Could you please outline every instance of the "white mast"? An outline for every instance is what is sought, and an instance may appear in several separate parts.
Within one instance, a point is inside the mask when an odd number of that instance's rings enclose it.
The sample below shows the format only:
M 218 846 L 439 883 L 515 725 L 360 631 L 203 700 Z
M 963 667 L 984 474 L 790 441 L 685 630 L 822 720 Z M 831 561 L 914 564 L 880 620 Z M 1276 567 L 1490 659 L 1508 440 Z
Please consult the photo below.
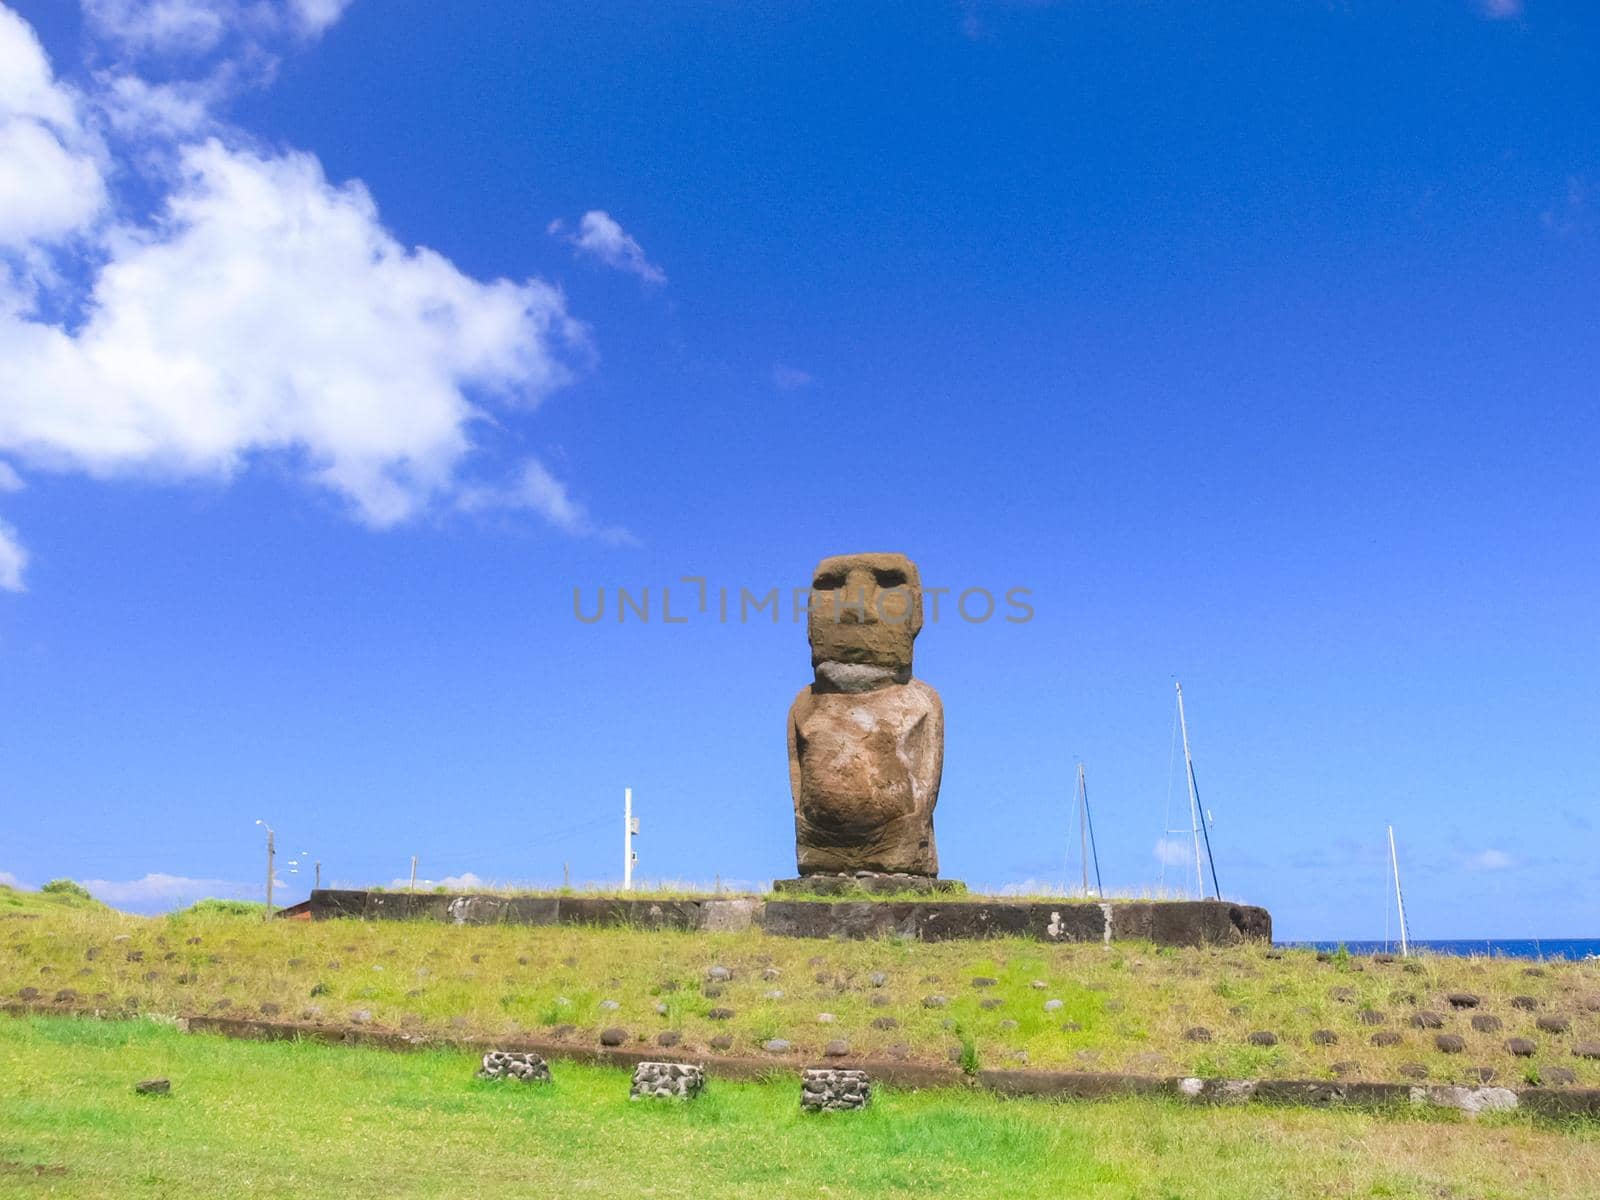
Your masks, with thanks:
M 1409 957 L 1409 940 L 1401 887 L 1393 826 L 1388 825 L 1388 837 L 1399 919 L 1399 926 L 1402 957 Z
M 633 869 L 637 856 L 633 849 L 633 838 L 638 832 L 639 827 L 637 818 L 632 815 L 632 803 L 631 788 L 625 788 L 624 861 L 623 890 L 631 890 Z
M 1085 769 L 1081 760 L 1077 766 L 1079 798 L 1080 849 L 1082 865 L 1082 887 L 1085 898 L 1089 895 L 1089 869 L 1087 819 L 1087 802 Z
M 1186 778 L 1191 808 L 1191 830 L 1196 868 L 1197 888 L 1197 897 L 1204 898 L 1204 886 L 1200 839 L 1201 829 L 1200 824 L 1201 816 L 1194 783 L 1193 769 L 1183 703 L 1181 683 L 1175 681 L 1179 716 L 1186 767 Z

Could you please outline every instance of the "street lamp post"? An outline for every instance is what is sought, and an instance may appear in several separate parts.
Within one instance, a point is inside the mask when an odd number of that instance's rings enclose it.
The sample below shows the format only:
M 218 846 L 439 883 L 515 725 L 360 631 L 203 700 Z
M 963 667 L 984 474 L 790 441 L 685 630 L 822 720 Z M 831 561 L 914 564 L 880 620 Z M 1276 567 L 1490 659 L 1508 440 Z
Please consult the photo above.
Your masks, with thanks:
M 265 894 L 266 900 L 265 919 L 270 920 L 272 913 L 275 843 L 275 832 L 264 820 L 258 819 L 254 823 L 266 829 L 267 837 L 267 865 Z

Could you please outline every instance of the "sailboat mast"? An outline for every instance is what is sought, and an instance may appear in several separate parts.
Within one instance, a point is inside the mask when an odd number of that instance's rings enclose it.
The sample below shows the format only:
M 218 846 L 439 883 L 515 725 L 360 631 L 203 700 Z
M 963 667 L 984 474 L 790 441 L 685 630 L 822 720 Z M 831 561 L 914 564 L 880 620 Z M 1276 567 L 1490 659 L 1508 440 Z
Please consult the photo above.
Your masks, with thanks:
M 1204 898 L 1204 876 L 1200 850 L 1201 836 L 1205 839 L 1206 857 L 1210 863 L 1214 894 L 1220 900 L 1220 886 L 1218 882 L 1207 830 L 1198 798 L 1198 791 L 1188 737 L 1181 682 L 1175 681 L 1179 717 L 1186 767 L 1186 778 L 1190 800 L 1197 879 L 1197 895 Z
M 1086 780 L 1084 764 L 1080 761 L 1077 766 L 1078 784 L 1080 840 L 1080 856 L 1082 868 L 1082 884 L 1083 894 L 1086 898 L 1089 893 L 1089 877 Z
M 1402 957 L 1409 957 L 1409 941 L 1402 894 L 1393 826 L 1388 825 L 1388 837 L 1398 910 Z

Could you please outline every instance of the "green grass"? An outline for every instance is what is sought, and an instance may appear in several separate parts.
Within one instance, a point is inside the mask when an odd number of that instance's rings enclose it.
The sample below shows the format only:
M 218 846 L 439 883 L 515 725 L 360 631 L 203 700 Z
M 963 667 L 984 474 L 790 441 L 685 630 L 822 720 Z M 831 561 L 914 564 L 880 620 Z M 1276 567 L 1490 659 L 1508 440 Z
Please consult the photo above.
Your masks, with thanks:
M 866 1113 L 802 1115 L 794 1079 L 746 1085 L 716 1079 L 694 1103 L 629 1103 L 626 1072 L 556 1063 L 550 1087 L 477 1081 L 474 1056 L 436 1050 L 408 1054 L 303 1043 L 247 1043 L 186 1034 L 159 1022 L 27 1017 L 0 1023 L 0 1196 L 211 1197 L 707 1196 L 897 1200 L 914 1197 L 1093 1197 L 1105 1200 L 1237 1200 L 1380 1196 L 1409 1200 L 1591 1197 L 1600 1171 L 1600 1135 L 1586 1128 L 1558 1129 L 1515 1117 L 1469 1122 L 1356 1112 L 1189 1108 L 1172 1102 L 1127 1100 L 1086 1104 L 1016 1102 L 964 1091 L 880 1092 Z M 172 1080 L 169 1096 L 136 1096 L 131 1084 L 150 1075 Z
M 1600 1039 L 1600 964 L 1424 957 L 1402 964 L 1348 957 L 1320 963 L 1309 951 L 1270 957 L 1264 946 L 1176 950 L 1125 943 L 1061 945 L 1002 939 L 987 942 L 819 941 L 766 936 L 569 927 L 458 927 L 436 922 L 282 921 L 199 911 L 148 919 L 39 899 L 28 909 L 0 909 L 0 996 L 174 1015 L 221 1014 L 343 1025 L 360 1012 L 376 1027 L 435 1037 L 532 1035 L 593 1047 L 602 1028 L 621 1025 L 634 1045 L 648 1045 L 668 1029 L 681 1035 L 683 1053 L 716 1051 L 712 1039 L 731 1038 L 728 1052 L 757 1056 L 772 1037 L 792 1042 L 791 1063 L 817 1056 L 830 1040 L 844 1039 L 856 1057 L 900 1056 L 927 1063 L 1234 1077 L 1325 1078 L 1400 1080 L 1402 1067 L 1422 1068 L 1431 1082 L 1477 1083 L 1480 1067 L 1511 1087 L 1570 1070 L 1577 1085 L 1600 1086 L 1600 1061 L 1575 1057 L 1575 1044 Z M 1444 1031 L 1465 1038 L 1466 1053 L 1445 1054 L 1409 1018 L 1424 1009 L 1440 1013 Z M 1530 1037 L 1539 1047 L 1533 1058 L 1514 1058 L 1504 1044 L 1512 1036 Z M 1454 1010 L 1445 997 L 1468 990 L 1482 997 L 1474 1012 Z M 714 964 L 734 973 L 717 995 L 706 973 Z M 1541 1015 L 1568 1020 L 1566 1034 L 1537 1030 Z M 1261 1029 L 1278 1035 L 1275 1047 L 1251 1046 L 1248 1035 Z M 1496 1032 L 1473 1029 L 1473 1013 L 1501 1021 Z M 1375 1046 L 1370 1039 L 1378 1031 L 1401 1036 L 1398 1046 Z M 1364 1025 L 1359 1014 L 1368 1009 L 1385 1014 L 1382 1026 Z M 1195 1025 L 1211 1030 L 1210 1043 L 1185 1038 Z M 1311 1034 L 1334 1030 L 1338 1043 L 1320 1046 Z M 948 999 L 943 1008 L 923 1005 L 934 994 Z
M 0 884 L 0 915 L 29 915 L 33 916 L 54 915 L 73 910 L 89 910 L 110 911 L 106 906 L 92 898 L 81 886 L 66 880 L 58 880 L 37 891 L 24 890 Z

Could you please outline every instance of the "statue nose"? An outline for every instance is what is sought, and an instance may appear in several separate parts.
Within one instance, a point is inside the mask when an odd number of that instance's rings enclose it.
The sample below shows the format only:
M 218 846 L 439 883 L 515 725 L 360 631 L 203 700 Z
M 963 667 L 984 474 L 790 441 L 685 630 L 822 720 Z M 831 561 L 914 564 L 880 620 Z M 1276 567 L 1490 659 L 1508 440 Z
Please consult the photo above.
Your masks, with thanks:
M 840 624 L 877 624 L 875 582 L 870 573 L 862 570 L 854 570 L 845 579 L 843 600 L 840 613 Z

